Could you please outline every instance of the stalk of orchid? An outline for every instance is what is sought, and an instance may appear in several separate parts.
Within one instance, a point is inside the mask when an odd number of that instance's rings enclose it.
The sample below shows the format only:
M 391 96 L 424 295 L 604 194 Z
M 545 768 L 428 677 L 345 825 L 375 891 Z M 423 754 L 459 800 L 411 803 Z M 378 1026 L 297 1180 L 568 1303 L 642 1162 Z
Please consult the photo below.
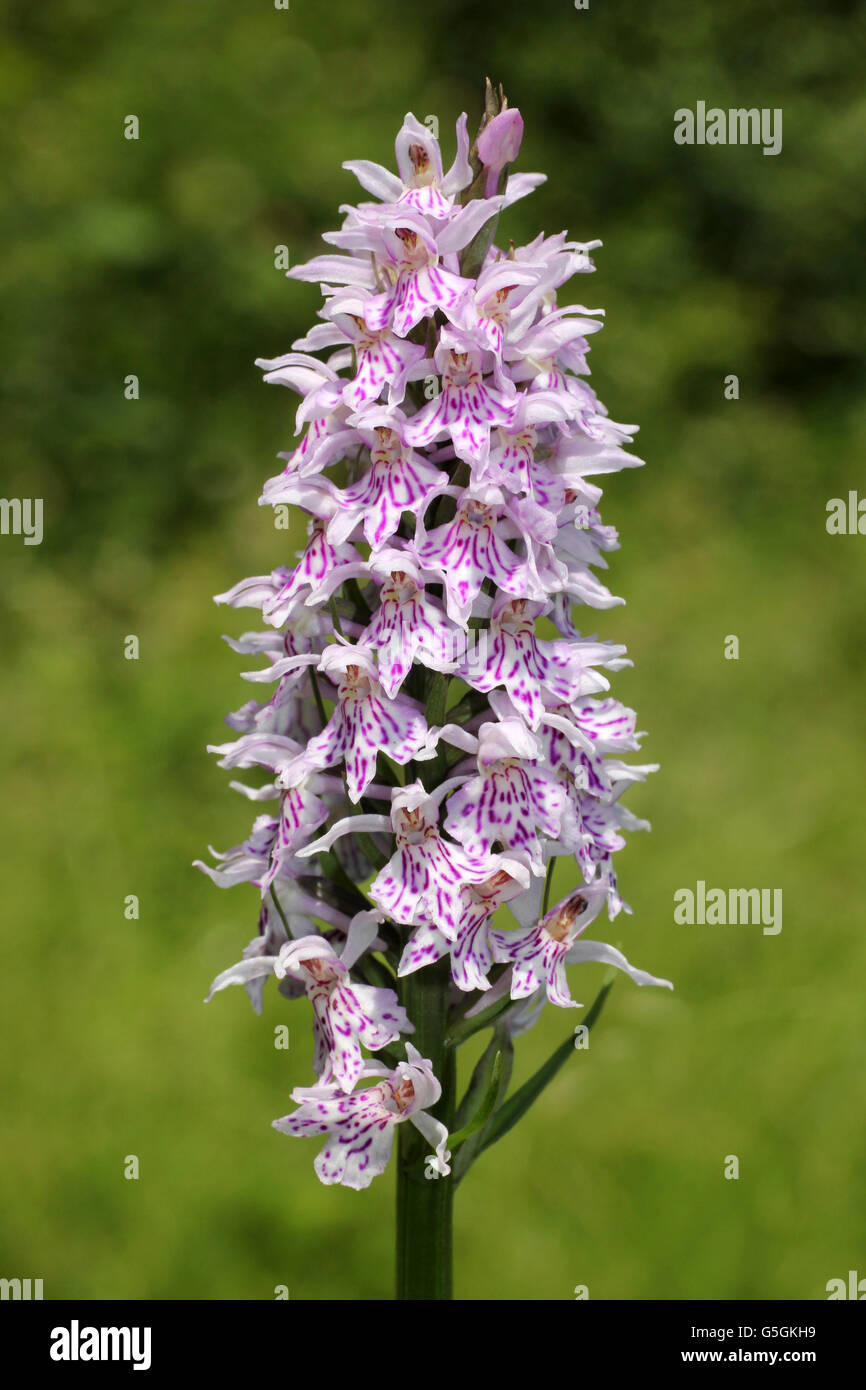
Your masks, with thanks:
M 314 1167 L 321 1182 L 363 1189 L 387 1169 L 397 1136 L 397 1297 L 449 1299 L 454 1190 L 476 1159 L 518 1121 L 574 1049 L 573 1032 L 529 1082 L 508 1094 L 515 1043 L 548 1005 L 575 1010 L 566 967 L 594 960 L 617 968 L 639 985 L 671 985 L 631 965 L 616 948 L 583 935 L 603 908 L 612 920 L 624 909 L 612 861 L 627 831 L 649 828 L 622 805 L 621 794 L 656 768 L 621 760 L 640 746 L 634 713 L 610 695 L 607 675 L 628 665 L 623 646 L 580 635 L 573 606 L 603 609 L 619 603 L 596 575 L 619 540 L 598 514 L 601 487 L 589 480 L 642 462 L 626 451 L 636 427 L 614 424 L 586 381 L 588 336 L 601 328 L 601 310 L 557 303 L 557 290 L 574 275 L 592 272 L 591 249 L 561 233 L 503 250 L 494 243 L 501 213 L 543 181 L 543 175 L 510 173 L 524 133 L 521 115 L 487 82 L 481 128 L 471 145 L 465 114 L 457 122 L 457 155 L 447 174 L 432 130 L 408 113 L 396 139 L 397 174 L 363 159 L 345 164 L 374 200 L 345 208 L 342 229 L 323 238 L 335 249 L 287 272 L 322 287 L 320 321 L 281 358 L 259 361 L 266 378 L 299 394 L 295 446 L 263 489 L 262 505 L 298 507 L 308 518 L 308 541 L 293 564 L 239 583 L 216 602 L 259 610 L 265 628 L 228 641 L 236 652 L 266 660 L 245 678 L 276 686 L 269 701 L 250 701 L 226 720 L 240 737 L 216 748 L 221 767 L 265 770 L 262 785 L 231 784 L 251 801 L 276 804 L 255 819 L 249 839 L 201 868 L 221 887 L 250 882 L 260 898 L 258 931 L 240 961 L 216 976 L 209 995 L 241 983 L 258 1013 L 268 977 L 289 1000 L 305 995 L 312 1004 L 314 1085 L 293 1090 L 294 1111 L 273 1123 L 283 1134 L 321 1139 Z M 457 1088 L 459 1049 L 484 1028 L 490 1037 L 460 1099 Z M 569 873 L 571 891 L 551 906 L 552 871 L 558 860 Z M 583 1023 L 593 1026 L 610 985 L 607 981 Z

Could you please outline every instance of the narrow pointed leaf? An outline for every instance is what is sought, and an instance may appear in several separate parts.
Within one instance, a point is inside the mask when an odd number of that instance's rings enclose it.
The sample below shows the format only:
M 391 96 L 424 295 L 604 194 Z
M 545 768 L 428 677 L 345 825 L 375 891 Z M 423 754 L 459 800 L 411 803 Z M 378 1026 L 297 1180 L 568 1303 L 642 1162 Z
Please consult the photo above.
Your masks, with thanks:
M 499 1140 L 519 1121 L 558 1072 L 574 1051 L 574 1039 L 573 1034 L 563 1042 L 537 1072 L 507 1100 L 495 1114 L 482 1138 L 481 1151 Z M 613 985 L 613 980 L 604 984 L 583 1021 L 584 1026 L 590 1030 L 599 1017 L 607 997 Z
M 493 1093 L 494 1104 L 491 1114 L 482 1127 L 468 1137 L 462 1144 L 453 1161 L 451 1181 L 456 1185 L 466 1173 L 480 1150 L 485 1132 L 495 1115 L 495 1106 L 501 1102 L 507 1091 L 512 1071 L 514 1047 L 505 1030 L 497 1028 L 491 1041 L 476 1065 L 471 1081 L 458 1110 L 455 1122 L 455 1126 L 466 1127 L 471 1116 L 476 1113 L 488 1093 L 490 1077 L 497 1054 L 500 1055 L 497 1083 Z
M 475 1017 L 466 1019 L 455 1028 L 450 1039 L 453 1046 L 458 1047 L 479 1031 L 494 1024 L 507 1010 L 513 1007 L 514 1003 L 507 995 L 491 1007 Z
M 474 1114 L 462 1128 L 449 1135 L 449 1143 L 452 1153 L 467 1139 L 481 1129 L 487 1122 L 494 1110 L 499 1091 L 499 1084 L 502 1067 L 502 1048 L 497 1046 L 490 1072 L 487 1092 Z
M 438 672 L 430 671 L 427 675 L 425 695 L 426 717 L 429 725 L 440 725 L 445 722 L 445 718 L 449 681 L 446 676 Z

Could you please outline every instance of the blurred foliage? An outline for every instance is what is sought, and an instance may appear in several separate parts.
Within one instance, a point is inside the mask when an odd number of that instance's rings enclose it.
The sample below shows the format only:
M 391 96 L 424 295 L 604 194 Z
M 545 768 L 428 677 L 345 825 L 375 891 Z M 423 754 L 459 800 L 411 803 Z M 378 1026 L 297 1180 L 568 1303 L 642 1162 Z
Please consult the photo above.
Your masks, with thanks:
M 565 297 L 607 308 L 608 326 L 592 343 L 593 381 L 615 418 L 640 422 L 645 469 L 609 482 L 603 515 L 622 530 L 611 583 L 629 604 L 587 624 L 628 645 L 637 666 L 614 683 L 651 733 L 644 750 L 663 770 L 629 800 L 655 827 L 621 855 L 621 885 L 635 912 L 610 930 L 635 963 L 676 980 L 674 996 L 618 983 L 596 1034 L 520 1127 L 485 1157 L 458 1197 L 458 1297 L 568 1300 L 579 1282 L 596 1298 L 823 1298 L 826 1280 L 863 1264 L 862 992 L 863 541 L 826 535 L 825 501 L 859 486 L 866 428 L 862 375 L 866 6 L 849 3 L 615 3 L 425 7 L 291 0 L 291 9 L 234 0 L 56 0 L 51 6 L 3 5 L 0 306 L 5 320 L 3 495 L 45 498 L 43 546 L 1 538 L 5 800 L 2 843 L 9 962 L 0 991 L 7 1032 L 4 1098 L 2 1274 L 44 1278 L 46 1297 L 269 1298 L 284 1283 L 294 1299 L 390 1296 L 392 1177 L 362 1195 L 320 1187 L 312 1173 L 313 1148 L 267 1129 L 310 1073 L 307 1017 L 272 996 L 258 1021 L 238 990 L 201 1007 L 208 983 L 254 933 L 254 890 L 221 894 L 187 866 L 209 841 L 222 849 L 242 838 L 250 814 L 203 751 L 247 693 L 218 634 L 241 629 L 208 596 L 285 560 L 292 548 L 255 501 L 293 431 L 294 398 L 262 387 L 252 359 L 284 352 L 315 316 L 317 288 L 288 283 L 274 267 L 275 245 L 304 260 L 358 189 L 340 161 L 364 156 L 393 166 L 393 139 L 405 111 L 438 116 L 447 157 L 460 110 L 476 118 L 484 73 L 501 82 L 527 122 L 520 168 L 546 170 L 550 182 L 508 214 L 514 241 L 562 229 L 604 242 L 594 280 L 574 282 Z M 671 894 L 701 878 L 713 885 L 783 887 L 784 930 L 674 926 Z M 783 108 L 784 148 L 676 146 L 672 112 L 701 100 L 709 105 Z M 580 1020 L 551 1012 L 521 1044 L 520 1081 Z M 588 1004 L 603 973 L 587 966 L 573 987 Z M 274 1051 L 273 1026 L 288 1016 L 292 1050 Z M 127 632 L 141 637 L 141 661 L 121 659 Z M 722 660 L 726 634 L 740 636 L 740 661 Z M 140 895 L 141 920 L 123 919 L 126 894 Z M 725 1155 L 740 1156 L 741 1180 L 724 1181 Z M 135 1153 L 142 1179 L 123 1181 L 124 1155 Z M 124 400 L 126 374 L 140 376 L 141 400 Z M 723 399 L 726 374 L 740 376 L 740 400 Z M 140 140 L 122 138 L 126 115 L 139 116 Z

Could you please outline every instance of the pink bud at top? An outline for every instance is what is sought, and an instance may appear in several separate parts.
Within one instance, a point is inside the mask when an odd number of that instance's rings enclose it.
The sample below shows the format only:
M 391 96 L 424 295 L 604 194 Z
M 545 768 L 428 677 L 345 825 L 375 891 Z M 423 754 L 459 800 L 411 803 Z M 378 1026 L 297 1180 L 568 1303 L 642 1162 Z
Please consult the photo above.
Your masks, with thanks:
M 513 162 L 518 154 L 523 136 L 524 124 L 518 108 L 506 108 L 494 117 L 478 135 L 477 144 L 478 155 L 488 172 L 485 196 L 495 195 L 499 175 L 504 166 Z

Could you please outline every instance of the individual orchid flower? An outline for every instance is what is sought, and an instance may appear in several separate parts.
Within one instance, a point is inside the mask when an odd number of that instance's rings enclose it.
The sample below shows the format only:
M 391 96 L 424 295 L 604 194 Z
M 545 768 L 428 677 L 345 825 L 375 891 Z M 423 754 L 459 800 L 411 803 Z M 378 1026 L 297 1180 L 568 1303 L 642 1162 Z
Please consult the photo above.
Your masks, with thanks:
M 488 692 L 501 685 L 505 688 L 514 706 L 519 709 L 531 729 L 536 730 L 542 720 L 546 703 L 570 703 L 589 690 L 606 687 L 606 680 L 591 669 L 597 648 L 560 640 L 548 642 L 535 637 L 535 621 L 540 605 L 502 595 L 494 606 L 487 640 L 470 648 L 459 674 L 476 689 Z
M 493 262 L 480 271 L 474 290 L 460 301 L 455 309 L 454 322 L 466 333 L 467 339 L 483 351 L 489 351 L 501 357 L 512 315 L 521 303 L 530 308 L 533 294 L 543 280 L 546 267 L 541 263 L 535 266 L 521 266 L 510 260 L 506 259 Z
M 426 721 L 415 705 L 402 695 L 388 699 L 376 678 L 377 670 L 371 650 L 356 646 L 329 646 L 322 654 L 320 668 L 326 676 L 332 676 L 336 687 L 336 699 L 334 712 L 322 732 L 310 741 L 286 774 L 300 779 L 311 769 L 331 768 L 344 761 L 350 801 L 357 803 L 373 778 L 379 752 L 403 766 L 424 746 L 427 729 Z
M 463 296 L 471 290 L 472 283 L 442 263 L 446 251 L 455 251 L 473 237 L 481 216 L 473 211 L 471 219 L 460 215 L 435 237 L 424 217 L 410 209 L 381 210 L 361 215 L 367 228 L 365 240 L 382 276 L 389 282 L 388 287 L 366 301 L 364 316 L 367 327 L 374 332 L 389 328 L 402 339 L 423 319 L 439 310 L 448 317 Z
M 271 699 L 265 702 L 249 700 L 237 710 L 230 713 L 225 717 L 226 725 L 241 734 L 271 735 L 285 735 L 290 728 L 302 745 L 320 729 L 312 684 L 307 674 L 300 682 L 280 683 Z
M 424 1059 L 411 1042 L 406 1044 L 407 1059 L 392 1070 L 370 1063 L 364 1069 L 364 1078 L 379 1076 L 385 1078 L 373 1086 L 348 1094 L 335 1084 L 295 1089 L 290 1097 L 299 1107 L 293 1114 L 274 1121 L 272 1127 L 293 1137 L 327 1136 L 327 1141 L 314 1163 L 317 1175 L 324 1184 L 338 1183 L 357 1190 L 368 1187 L 373 1178 L 384 1172 L 391 1154 L 396 1126 L 408 1119 L 434 1148 L 426 1163 L 428 1173 L 446 1176 L 450 1173 L 447 1129 L 428 1113 L 441 1096 L 441 1086 L 428 1059 Z
M 344 422 L 350 408 L 342 400 L 344 383 L 334 369 L 305 354 L 291 352 L 273 360 L 257 359 L 256 365 L 266 369 L 264 380 L 270 384 L 284 385 L 304 395 L 296 415 L 296 433 L 306 426 L 301 442 L 293 451 L 279 454 L 286 460 L 285 473 L 303 476 L 315 471 L 327 462 L 339 457 L 351 435 Z
M 384 579 L 379 592 L 379 606 L 358 640 L 376 650 L 380 683 L 390 698 L 395 697 L 416 660 L 437 673 L 455 670 L 461 647 L 462 632 L 449 620 L 441 606 L 426 594 L 419 566 L 406 550 L 384 549 L 371 558 L 369 567 L 373 575 Z
M 272 603 L 287 606 L 308 585 L 307 603 L 316 604 L 333 589 L 329 579 L 338 567 L 358 560 L 358 554 L 349 543 L 349 538 L 363 539 L 376 550 L 389 541 L 399 527 L 403 513 L 417 514 L 435 488 L 447 483 L 447 476 L 403 443 L 403 417 L 392 407 L 387 409 L 374 406 L 357 418 L 359 425 L 356 435 L 356 464 L 363 474 L 342 490 L 326 477 L 300 478 L 283 476 L 274 480 L 263 496 L 272 504 L 284 503 L 304 508 L 317 519 L 310 526 L 310 540 L 300 562 Z
M 557 904 L 534 926 L 511 931 L 492 931 L 495 958 L 512 966 L 510 992 L 513 999 L 527 998 L 543 987 L 550 1002 L 566 1008 L 581 1007 L 571 997 L 566 978 L 566 965 L 593 960 L 602 960 L 624 971 L 639 985 L 655 985 L 673 988 L 671 983 L 634 968 L 613 948 L 597 942 L 577 942 L 578 938 L 595 917 L 605 901 L 607 884 L 601 880 L 575 890 Z
M 277 978 L 292 977 L 301 982 L 312 1005 L 314 1018 L 314 1067 L 322 1085 L 334 1080 L 344 1092 L 352 1091 L 363 1070 L 362 1046 L 374 1052 L 397 1040 L 401 1033 L 412 1033 L 414 1028 L 393 990 L 360 984 L 350 979 L 349 970 L 365 947 L 355 942 L 351 928 L 341 956 L 321 936 L 311 935 L 287 943 L 283 946 L 273 967 Z M 375 933 L 375 914 L 364 914 L 370 924 L 367 945 Z
M 229 590 L 214 597 L 214 602 L 229 605 L 236 608 L 251 607 L 263 610 L 273 603 L 276 596 L 289 582 L 293 572 L 285 566 L 280 566 L 267 575 L 254 576 L 241 580 Z
M 303 582 L 295 582 L 296 567 L 279 566 L 268 575 L 256 576 L 241 581 L 231 589 L 215 597 L 215 602 L 236 607 L 252 607 L 260 609 L 264 621 L 272 626 L 283 630 L 283 637 L 290 645 L 287 650 L 299 652 L 298 637 L 313 639 L 328 637 L 328 621 L 317 616 L 311 621 L 309 610 L 305 611 L 305 595 Z M 344 557 L 344 563 L 353 557 L 350 550 Z M 326 565 L 324 573 L 329 573 Z
M 295 348 L 305 351 L 319 350 L 325 347 L 345 345 L 345 357 L 339 354 L 328 363 L 331 369 L 354 365 L 354 375 L 342 392 L 342 402 L 349 410 L 356 411 L 377 400 L 387 384 L 389 404 L 398 405 L 403 399 L 408 381 L 414 378 L 414 371 L 426 356 L 424 346 L 406 341 L 387 328 L 374 331 L 365 323 L 364 310 L 371 294 L 355 289 L 348 289 L 334 294 L 324 311 L 327 321 L 314 327 L 307 336 L 294 344 Z
M 445 936 L 453 939 L 457 931 L 459 894 L 464 885 L 483 882 L 496 868 L 491 855 L 472 855 L 461 846 L 445 839 L 438 830 L 439 803 L 449 784 L 443 783 L 433 797 L 429 797 L 419 782 L 393 795 L 391 821 L 396 838 L 396 852 L 371 885 L 370 896 L 395 922 L 410 925 L 427 917 Z
M 250 835 L 247 840 L 227 851 L 222 853 L 210 848 L 210 853 L 219 863 L 220 867 L 215 868 L 200 861 L 194 861 L 195 865 L 208 875 L 217 886 L 228 887 L 241 882 L 260 883 L 267 873 L 270 863 L 272 849 L 278 828 L 278 821 L 272 816 L 264 814 L 256 818 Z
M 455 196 L 471 182 L 472 172 L 468 159 L 469 141 L 466 114 L 462 115 L 457 122 L 457 155 L 448 173 L 444 175 L 440 146 L 427 125 L 423 126 L 410 111 L 405 117 L 395 145 L 399 178 L 381 166 L 367 160 L 345 161 L 342 167 L 355 174 L 364 189 L 386 203 L 403 203 L 432 218 L 445 219 L 451 212 Z
M 314 516 L 309 520 L 307 545 L 286 581 L 275 595 L 264 612 L 265 619 L 279 623 L 287 619 L 283 616 L 298 596 L 314 599 L 329 575 L 338 565 L 348 563 L 357 558 L 357 550 L 345 540 L 335 545 L 328 537 L 328 522 L 338 509 L 332 503 L 325 518 Z M 291 488 L 283 487 L 273 501 L 277 504 L 285 495 L 293 496 Z M 304 493 L 309 497 L 314 490 L 307 488 Z
M 561 819 L 566 802 L 566 792 L 560 782 L 540 764 L 543 749 L 521 718 L 483 723 L 476 737 L 463 730 L 443 728 L 440 735 L 476 752 L 478 772 L 453 793 L 448 801 L 444 828 L 472 854 L 490 853 L 497 843 L 509 850 L 522 850 L 528 853 L 536 872 L 543 873 L 542 836 L 554 841 L 560 838 Z
M 434 358 L 441 377 L 441 391 L 409 423 L 405 432 L 407 440 L 415 446 L 427 445 L 444 434 L 449 434 L 457 457 L 482 469 L 489 451 L 490 432 L 494 427 L 508 425 L 513 417 L 514 399 L 485 383 L 481 367 L 482 353 L 472 345 L 469 336 L 461 331 L 444 328 Z
M 393 791 L 390 817 L 374 814 L 349 817 L 335 823 L 323 837 L 305 846 L 301 853 L 303 858 L 328 849 L 343 835 L 374 830 L 390 831 L 396 838 L 395 852 L 370 886 L 370 897 L 392 921 L 406 925 L 429 919 L 450 940 L 457 931 L 457 912 L 460 890 L 465 884 L 481 882 L 497 869 L 495 857 L 485 854 L 472 856 L 462 847 L 443 838 L 438 829 L 440 802 L 456 784 L 453 779 L 442 784 L 431 797 L 420 782 Z
M 494 946 L 491 934 L 492 917 L 501 906 L 525 893 L 530 878 L 526 861 L 514 855 L 493 856 L 498 866 L 487 878 L 477 883 L 469 882 L 461 886 L 452 938 L 431 921 L 422 922 L 415 930 L 407 943 L 399 964 L 398 975 L 403 977 L 448 955 L 454 984 L 463 992 L 491 989 L 488 973 L 494 965 Z
M 267 784 L 264 788 L 252 789 L 238 783 L 230 784 L 253 800 L 279 798 L 280 804 L 278 816 L 257 816 L 250 839 L 234 849 L 222 854 L 211 851 L 224 867 L 218 871 L 202 864 L 198 865 L 221 887 L 240 880 L 254 882 L 265 892 L 285 865 L 293 861 L 297 852 L 329 817 L 331 809 L 309 789 L 309 784 L 325 780 L 311 775 L 305 784 L 282 792 L 278 786 Z
M 571 609 L 575 602 L 601 609 L 616 606 L 625 601 L 612 593 L 592 571 L 588 565 L 605 565 L 604 561 L 593 547 L 580 547 L 584 554 L 578 562 L 574 563 L 567 536 L 564 542 L 561 537 L 563 526 L 552 545 L 533 526 L 534 518 L 527 518 L 527 528 L 532 527 L 537 543 L 533 549 L 529 563 L 535 580 L 550 596 L 556 616 L 554 620 L 564 636 L 577 639 L 579 635 L 571 617 Z M 524 504 L 515 504 L 514 512 Z
M 350 922 L 346 914 L 312 892 L 298 877 L 308 867 L 294 857 L 281 862 L 277 873 L 271 879 L 266 895 L 262 893 L 262 910 L 264 918 L 260 914 L 259 933 L 270 941 L 276 931 L 281 942 L 290 934 L 304 935 L 314 929 L 314 918 L 344 931 Z M 268 873 L 277 826 L 275 818 L 264 816 L 256 819 L 252 833 L 244 844 L 223 854 L 211 849 L 211 853 L 223 867 L 216 869 L 198 860 L 193 864 L 209 876 L 219 887 L 232 887 L 243 881 L 260 887 Z M 277 929 L 277 918 L 282 925 L 282 933 Z M 263 954 L 257 950 L 250 950 L 251 955 Z
M 367 544 L 377 551 L 395 535 L 404 513 L 417 514 L 435 488 L 447 483 L 447 475 L 432 466 L 403 442 L 397 429 L 398 422 L 389 411 L 372 409 L 364 418 L 370 437 L 370 467 L 361 479 L 342 491 L 337 498 L 340 514 L 329 526 L 329 536 L 337 545 L 350 536 L 360 521 Z
M 622 831 L 650 830 L 649 822 L 637 818 L 625 807 L 614 801 L 598 799 L 571 786 L 568 790 L 570 812 L 559 838 L 565 850 L 574 854 L 580 866 L 585 881 L 590 882 L 595 876 L 598 866 L 607 864 L 612 854 L 623 848 L 626 842 Z
M 459 498 L 454 519 L 428 532 L 421 524 L 416 530 L 414 552 L 423 568 L 441 580 L 445 589 L 447 612 L 456 623 L 465 626 L 486 579 L 508 594 L 522 598 L 530 588 L 532 597 L 544 598 L 543 592 L 536 592 L 526 562 L 509 548 L 508 540 L 521 534 L 508 517 L 503 495 L 497 488 L 485 487 L 474 491 L 466 490 Z
M 565 502 L 566 482 L 558 476 L 544 456 L 549 450 L 543 439 L 544 429 L 552 423 L 567 419 L 567 407 L 556 394 L 542 392 L 519 392 L 510 421 L 506 427 L 496 427 L 492 433 L 489 454 L 485 465 L 477 471 L 478 480 L 492 482 L 517 497 L 526 496 L 556 518 Z

